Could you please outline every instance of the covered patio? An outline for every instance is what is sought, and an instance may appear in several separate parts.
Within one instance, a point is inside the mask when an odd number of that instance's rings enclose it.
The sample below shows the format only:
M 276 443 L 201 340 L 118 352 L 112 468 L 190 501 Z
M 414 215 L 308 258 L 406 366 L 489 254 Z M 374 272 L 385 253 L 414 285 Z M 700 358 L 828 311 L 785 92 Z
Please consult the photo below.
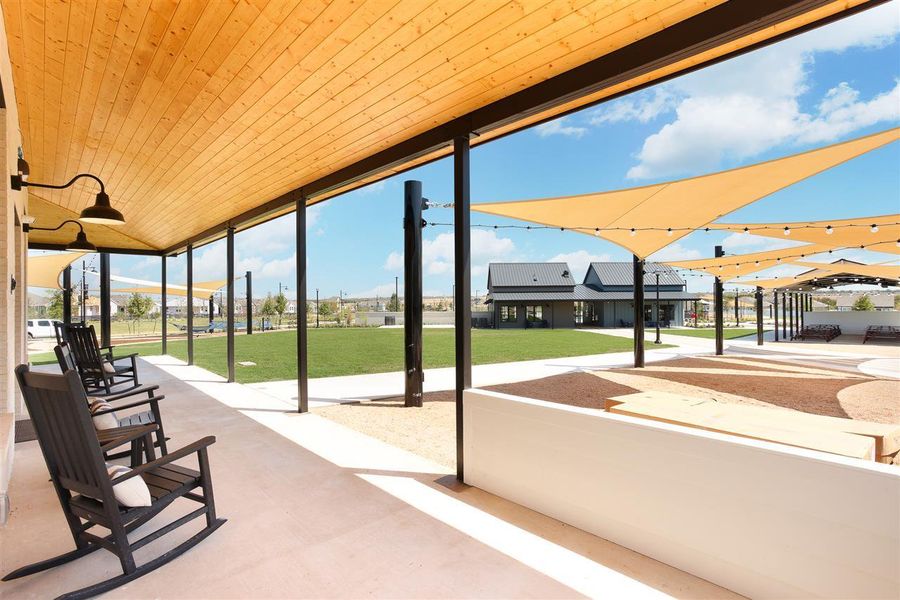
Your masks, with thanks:
M 900 478 L 864 440 L 852 439 L 866 461 L 754 439 L 744 439 L 473 388 L 471 337 L 471 147 L 733 57 L 875 6 L 880 1 L 782 0 L 744 3 L 670 0 L 660 2 L 440 3 L 233 3 L 110 3 L 93 12 L 78 3 L 4 2 L 0 44 L 0 137 L 4 142 L 0 277 L 10 288 L 0 299 L 0 510 L 3 565 L 17 565 L 47 558 L 72 545 L 35 441 L 13 445 L 16 422 L 29 418 L 12 372 L 27 361 L 24 325 L 28 249 L 100 252 L 101 307 L 109 304 L 112 253 L 159 257 L 163 315 L 169 292 L 193 298 L 204 285 L 194 281 L 194 252 L 203 245 L 225 239 L 227 376 L 221 379 L 193 365 L 193 336 L 187 335 L 187 364 L 166 358 L 167 330 L 162 328 L 162 359 L 140 362 L 143 383 L 159 383 L 166 393 L 166 431 L 175 446 L 214 434 L 212 477 L 225 526 L 178 560 L 108 593 L 113 597 L 401 596 L 406 597 L 714 597 L 842 594 L 852 590 L 873 598 L 900 586 L 900 538 L 882 532 L 899 522 L 891 511 L 900 497 Z M 453 403 L 455 463 L 450 469 L 310 414 L 306 312 L 298 310 L 296 391 L 286 404 L 235 382 L 235 235 L 286 213 L 295 217 L 297 307 L 307 305 L 307 219 L 310 206 L 446 156 L 452 160 L 455 338 Z M 791 169 L 768 163 L 726 173 L 711 189 L 687 180 L 616 192 L 618 201 L 587 231 L 633 250 L 635 280 L 640 280 L 645 256 L 765 194 L 899 139 L 899 128 L 786 158 Z M 405 406 L 414 411 L 423 404 L 421 219 L 430 194 L 416 181 L 405 182 L 406 333 Z M 13 595 L 46 597 L 118 574 L 116 558 L 99 551 L 56 570 L 4 583 L 0 589 Z M 702 194 L 716 200 L 661 227 L 657 216 L 667 197 Z M 525 219 L 574 230 L 586 221 L 574 210 L 555 222 L 553 205 L 536 200 L 541 214 Z M 185 286 L 169 281 L 170 258 L 186 256 Z M 643 367 L 643 317 L 634 328 L 634 367 Z M 180 531 L 149 546 L 155 556 L 188 534 Z M 895 219 L 883 222 L 878 244 L 893 244 Z M 505 202 L 478 210 L 515 216 Z M 821 578 L 819 552 L 826 552 L 832 568 Z M 643 287 L 635 286 L 635 307 L 643 311 Z M 828 498 L 807 515 L 801 508 L 823 496 Z M 779 490 L 780 504 L 758 490 Z M 835 530 L 855 532 L 848 546 Z M 101 325 L 100 344 L 110 343 L 109 330 Z M 786 553 L 780 535 L 798 543 Z M 193 310 L 187 309 L 187 332 L 193 331 Z M 718 281 L 718 323 L 721 330 L 721 285 Z M 865 501 L 870 511 L 849 510 Z

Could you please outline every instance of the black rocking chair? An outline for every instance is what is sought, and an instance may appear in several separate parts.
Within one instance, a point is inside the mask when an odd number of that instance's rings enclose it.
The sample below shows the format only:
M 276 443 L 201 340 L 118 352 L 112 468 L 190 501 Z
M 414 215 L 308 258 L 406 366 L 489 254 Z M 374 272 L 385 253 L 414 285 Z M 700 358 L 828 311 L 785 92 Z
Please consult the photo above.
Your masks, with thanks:
M 115 401 L 147 394 L 146 398 L 112 406 L 111 409 L 98 411 L 91 416 L 98 416 L 110 412 L 127 410 L 143 406 L 149 406 L 148 410 L 137 412 L 123 416 L 115 415 L 118 423 L 118 428 L 127 428 L 154 424 L 158 426 L 155 433 L 156 442 L 154 446 L 159 448 L 163 455 L 167 454 L 167 447 L 159 405 L 159 401 L 165 399 L 164 395 L 158 395 L 154 393 L 159 389 L 159 385 L 151 385 L 132 388 L 120 393 L 115 393 L 107 395 L 100 395 L 100 391 L 96 391 L 91 395 L 111 403 Z M 73 370 L 77 372 L 77 364 L 66 342 L 61 342 L 54 350 L 62 372 Z M 105 430 L 99 430 L 98 434 L 102 439 L 110 439 L 115 436 L 115 431 Z M 109 460 L 125 457 L 125 451 L 114 454 L 109 454 L 105 457 Z
M 6 581 L 40 572 L 64 564 L 102 548 L 117 554 L 124 574 L 63 595 L 58 598 L 75 599 L 92 597 L 132 581 L 173 560 L 207 537 L 226 521 L 216 517 L 207 448 L 215 442 L 215 437 L 209 436 L 156 460 L 150 461 L 110 480 L 102 453 L 112 444 L 120 445 L 130 440 L 125 436 L 106 446 L 101 446 L 95 434 L 84 390 L 77 374 L 71 370 L 62 375 L 30 372 L 26 364 L 16 368 L 16 375 L 56 492 L 77 548 L 62 555 L 20 568 L 2 578 Z M 204 514 L 207 526 L 176 547 L 139 566 L 135 562 L 132 552 Z M 128 534 L 145 524 L 176 500 L 182 498 L 197 502 L 201 507 L 134 541 L 129 541 Z M 120 506 L 114 497 L 113 486 L 139 475 L 148 486 L 152 500 L 151 506 L 132 508 Z M 172 464 L 176 460 L 197 453 L 199 471 Z M 155 424 L 136 428 L 130 437 L 147 439 Z M 110 531 L 109 535 L 90 532 L 96 525 Z
M 110 346 L 100 348 L 93 325 L 69 324 L 62 327 L 64 341 L 68 343 L 70 350 L 74 356 L 83 385 L 89 394 L 99 391 L 108 394 L 112 393 L 112 387 L 130 382 L 136 388 L 139 384 L 136 358 L 138 353 L 115 357 Z M 119 361 L 130 361 L 125 364 L 114 364 Z

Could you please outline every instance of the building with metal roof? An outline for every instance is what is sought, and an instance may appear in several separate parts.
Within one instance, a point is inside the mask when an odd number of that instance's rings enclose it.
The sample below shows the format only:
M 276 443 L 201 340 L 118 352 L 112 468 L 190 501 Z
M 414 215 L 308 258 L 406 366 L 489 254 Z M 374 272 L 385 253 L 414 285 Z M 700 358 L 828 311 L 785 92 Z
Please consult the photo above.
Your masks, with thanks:
M 490 263 L 488 271 L 488 292 L 486 303 L 492 305 L 492 326 L 496 328 L 514 328 L 537 327 L 562 328 L 581 326 L 606 327 L 629 326 L 632 322 L 634 289 L 631 262 L 595 262 L 590 265 L 581 283 L 577 284 L 568 263 L 553 263 Z M 657 299 L 657 276 L 658 282 L 659 320 L 663 326 L 683 325 L 686 306 L 701 296 L 686 291 L 686 284 L 673 268 L 660 263 L 646 263 L 644 285 L 647 299 L 644 312 L 645 322 L 655 324 Z

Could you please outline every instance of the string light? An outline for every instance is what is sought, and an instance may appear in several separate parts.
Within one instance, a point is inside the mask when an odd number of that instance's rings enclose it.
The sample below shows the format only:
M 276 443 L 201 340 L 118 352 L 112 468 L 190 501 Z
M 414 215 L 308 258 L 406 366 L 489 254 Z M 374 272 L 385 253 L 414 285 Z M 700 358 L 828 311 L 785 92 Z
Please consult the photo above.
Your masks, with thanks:
M 877 224 L 872 224 L 870 229 L 871 233 L 877 233 L 879 230 L 879 228 Z
M 630 234 L 632 237 L 636 236 L 637 232 L 635 228 L 631 228 L 630 230 Z
M 673 235 L 673 231 L 672 228 L 668 228 L 667 231 L 667 236 L 671 237 Z
M 832 235 L 834 231 L 832 227 L 833 226 L 828 225 L 825 229 L 825 233 L 828 235 Z
M 750 231 L 748 227 L 744 227 L 743 232 L 746 234 L 750 234 Z
M 784 229 L 784 234 L 785 236 L 789 236 L 791 232 L 791 231 L 790 227 L 785 226 Z

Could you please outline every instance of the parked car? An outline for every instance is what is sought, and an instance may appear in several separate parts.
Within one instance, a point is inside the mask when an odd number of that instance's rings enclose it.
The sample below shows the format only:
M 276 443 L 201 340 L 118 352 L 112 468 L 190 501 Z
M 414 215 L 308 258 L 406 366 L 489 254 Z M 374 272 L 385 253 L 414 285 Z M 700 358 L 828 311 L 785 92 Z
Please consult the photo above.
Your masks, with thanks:
M 58 320 L 39 319 L 35 320 L 27 320 L 27 333 L 28 339 L 55 337 L 55 323 L 62 323 Z

